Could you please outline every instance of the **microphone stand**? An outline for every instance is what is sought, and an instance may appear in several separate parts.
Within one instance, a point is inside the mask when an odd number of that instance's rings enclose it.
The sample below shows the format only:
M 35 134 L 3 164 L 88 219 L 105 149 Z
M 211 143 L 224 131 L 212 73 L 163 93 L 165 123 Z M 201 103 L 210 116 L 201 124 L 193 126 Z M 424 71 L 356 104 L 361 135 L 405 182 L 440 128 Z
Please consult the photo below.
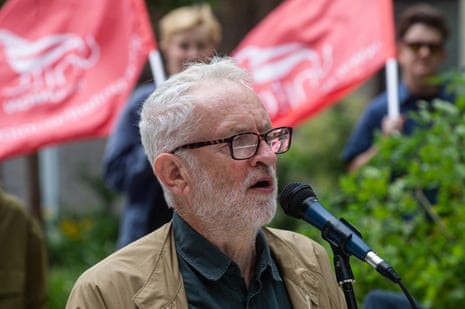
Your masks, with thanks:
M 329 222 L 322 228 L 321 233 L 322 237 L 330 243 L 334 256 L 334 263 L 336 276 L 338 283 L 342 287 L 345 297 L 348 309 L 357 309 L 357 305 L 352 285 L 355 281 L 350 264 L 350 254 L 344 250 L 348 241 L 352 238 L 352 232 L 357 233 L 360 237 L 361 235 L 359 231 L 342 218 L 338 220 L 348 226 L 351 231 L 335 228 L 335 224 L 333 222 Z M 395 277 L 387 277 L 399 285 L 406 296 L 412 308 L 416 309 L 417 306 L 414 300 L 405 287 L 396 273 L 394 271 Z
M 352 284 L 355 282 L 354 276 L 350 264 L 350 255 L 346 253 L 342 248 L 344 248 L 344 244 L 351 238 L 351 234 L 347 235 L 338 235 L 342 236 L 340 245 L 334 241 L 332 237 L 329 234 L 332 229 L 332 224 L 328 223 L 322 230 L 322 237 L 330 243 L 333 253 L 334 257 L 333 257 L 335 269 L 336 277 L 338 284 L 342 287 L 345 297 L 348 309 L 356 309 L 358 308 Z
M 334 254 L 334 262 L 336 277 L 339 284 L 342 288 L 344 293 L 348 309 L 357 309 L 357 305 L 354 292 L 352 285 L 355 281 L 350 264 L 349 260 L 349 256 L 343 253 L 343 252 L 339 247 L 331 246 L 332 250 Z

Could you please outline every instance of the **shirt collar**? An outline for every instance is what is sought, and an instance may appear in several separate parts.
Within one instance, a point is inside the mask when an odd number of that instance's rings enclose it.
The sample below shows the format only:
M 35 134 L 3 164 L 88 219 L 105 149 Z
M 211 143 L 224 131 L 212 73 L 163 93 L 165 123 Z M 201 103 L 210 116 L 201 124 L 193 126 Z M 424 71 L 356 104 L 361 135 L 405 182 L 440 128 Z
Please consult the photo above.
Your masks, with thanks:
M 173 220 L 173 225 L 176 248 L 178 255 L 207 279 L 216 281 L 220 279 L 226 272 L 233 262 L 230 258 L 225 255 L 217 248 L 201 235 L 197 232 L 174 211 Z M 256 242 L 257 254 L 256 277 L 260 278 L 262 274 L 269 266 L 274 280 L 282 281 L 276 264 L 272 258 L 268 244 L 264 233 L 260 230 L 257 236 Z
M 417 102 L 418 98 L 414 97 L 410 92 L 407 87 L 407 86 L 403 80 L 399 85 L 398 90 L 398 95 L 399 101 L 401 105 L 407 104 L 411 102 Z M 453 102 L 454 100 L 453 95 L 449 93 L 448 92 L 445 85 L 444 84 L 440 86 L 439 91 L 435 97 L 443 100 Z
M 256 241 L 257 254 L 257 258 L 256 275 L 258 280 L 263 273 L 268 267 L 270 268 L 272 273 L 273 279 L 279 281 L 283 281 L 279 273 L 277 265 L 272 257 L 270 249 L 266 238 L 262 230 L 260 230 L 257 236 Z

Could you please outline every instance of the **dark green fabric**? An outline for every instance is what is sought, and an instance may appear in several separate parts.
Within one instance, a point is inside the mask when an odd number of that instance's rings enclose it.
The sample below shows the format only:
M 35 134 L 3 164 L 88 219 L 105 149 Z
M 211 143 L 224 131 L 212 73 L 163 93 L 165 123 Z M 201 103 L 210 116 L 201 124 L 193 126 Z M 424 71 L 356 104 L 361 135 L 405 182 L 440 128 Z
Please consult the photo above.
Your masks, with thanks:
M 278 308 L 282 309 L 292 308 L 285 285 L 280 275 L 276 264 L 272 257 L 264 234 L 260 231 L 257 237 L 257 258 L 255 276 L 247 290 L 238 265 L 191 228 L 182 218 L 175 214 L 173 220 L 174 235 L 179 264 L 186 292 L 189 308 L 265 308 L 269 309 Z
M 42 231 L 39 225 L 30 215 L 20 202 L 11 196 L 4 193 L 0 190 L 0 246 L 2 249 L 0 256 L 0 308 L 4 309 L 31 308 L 38 309 L 47 308 L 47 293 L 46 276 L 47 272 L 46 261 L 46 251 L 45 242 Z

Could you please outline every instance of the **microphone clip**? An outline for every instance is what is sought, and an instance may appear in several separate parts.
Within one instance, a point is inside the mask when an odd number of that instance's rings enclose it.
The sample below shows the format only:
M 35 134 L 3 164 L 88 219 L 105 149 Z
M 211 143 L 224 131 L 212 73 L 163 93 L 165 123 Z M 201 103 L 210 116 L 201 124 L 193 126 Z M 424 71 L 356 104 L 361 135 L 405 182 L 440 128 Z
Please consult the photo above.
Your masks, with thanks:
M 356 228 L 343 218 L 340 218 L 339 221 L 328 221 L 323 227 L 321 231 L 321 236 L 329 243 L 333 249 L 338 248 L 342 254 L 350 257 L 351 253 L 346 251 L 347 245 L 351 238 L 354 233 L 361 238 L 361 234 Z

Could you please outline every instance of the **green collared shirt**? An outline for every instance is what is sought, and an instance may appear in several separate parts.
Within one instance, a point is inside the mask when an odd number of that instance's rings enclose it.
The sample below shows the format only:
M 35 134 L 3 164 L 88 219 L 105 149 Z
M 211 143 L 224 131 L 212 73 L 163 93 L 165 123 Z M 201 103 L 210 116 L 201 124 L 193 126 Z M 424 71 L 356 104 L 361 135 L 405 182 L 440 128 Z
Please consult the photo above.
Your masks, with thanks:
M 282 309 L 292 308 L 285 285 L 281 277 L 277 266 L 271 255 L 268 244 L 263 232 L 259 232 L 256 240 L 257 258 L 255 275 L 248 289 L 246 286 L 238 265 L 190 227 L 184 220 L 175 213 L 173 219 L 174 234 L 178 259 L 188 302 L 190 308 L 265 308 L 269 309 L 278 308 Z

